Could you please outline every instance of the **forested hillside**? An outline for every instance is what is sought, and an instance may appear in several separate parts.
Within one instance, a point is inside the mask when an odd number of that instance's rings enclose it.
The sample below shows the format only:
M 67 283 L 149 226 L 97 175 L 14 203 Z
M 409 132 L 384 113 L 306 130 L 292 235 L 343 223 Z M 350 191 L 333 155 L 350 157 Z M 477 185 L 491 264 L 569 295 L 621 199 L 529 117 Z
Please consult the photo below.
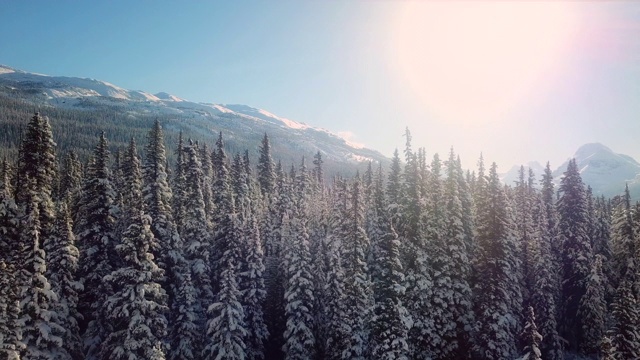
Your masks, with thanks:
M 11 132 L 0 132 L 14 147 L 0 167 L 0 359 L 553 359 L 569 358 L 640 359 L 639 308 L 640 204 L 631 204 L 629 191 L 615 199 L 595 198 L 584 184 L 575 161 L 570 161 L 556 190 L 549 166 L 540 179 L 522 170 L 514 187 L 501 184 L 496 166 L 480 159 L 476 171 L 466 173 L 453 149 L 443 157 L 413 146 L 408 129 L 402 160 L 397 151 L 388 169 L 370 162 L 367 170 L 344 177 L 324 175 L 329 162 L 319 153 L 313 158 L 301 157 L 295 166 L 274 161 L 269 133 L 250 146 L 260 150 L 254 161 L 243 149 L 229 150 L 222 132 L 214 144 L 190 141 L 187 135 L 166 138 L 161 119 L 142 118 L 134 131 L 108 128 L 115 141 L 99 131 L 95 121 L 79 140 L 71 112 L 54 110 L 47 116 L 24 117 L 17 100 L 0 101 Z M 84 164 L 75 148 L 90 142 L 93 149 Z M 175 149 L 175 159 L 167 166 L 167 148 Z

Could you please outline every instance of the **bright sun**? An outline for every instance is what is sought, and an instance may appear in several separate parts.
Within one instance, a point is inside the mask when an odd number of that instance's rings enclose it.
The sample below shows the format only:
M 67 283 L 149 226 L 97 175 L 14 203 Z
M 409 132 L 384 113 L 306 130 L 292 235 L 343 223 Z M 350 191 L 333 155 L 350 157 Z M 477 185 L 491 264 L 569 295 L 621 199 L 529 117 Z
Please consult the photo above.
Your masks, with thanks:
M 425 2 L 402 2 L 402 8 L 393 19 L 392 55 L 397 68 L 414 93 L 433 116 L 442 121 L 463 125 L 480 125 L 484 123 L 502 120 L 501 116 L 517 105 L 521 100 L 551 77 L 555 66 L 561 59 L 570 39 L 574 20 L 569 4 L 558 2 L 551 3 L 532 1 L 506 2 Z

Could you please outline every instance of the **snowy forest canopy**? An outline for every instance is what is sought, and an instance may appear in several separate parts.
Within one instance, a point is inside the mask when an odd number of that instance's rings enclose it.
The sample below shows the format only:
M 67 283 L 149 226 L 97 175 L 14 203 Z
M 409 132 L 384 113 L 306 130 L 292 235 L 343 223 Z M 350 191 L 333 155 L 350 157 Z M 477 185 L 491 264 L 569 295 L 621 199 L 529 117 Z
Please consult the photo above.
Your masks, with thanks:
M 149 132 L 141 159 L 134 139 L 127 148 L 110 155 L 104 133 L 98 140 L 89 163 L 82 165 L 75 153 L 57 154 L 48 118 L 35 114 L 27 124 L 17 159 L 3 161 L 0 170 L 0 359 L 424 359 L 562 359 L 572 356 L 607 359 L 640 359 L 639 310 L 640 204 L 631 204 L 629 191 L 614 199 L 594 198 L 582 181 L 575 161 L 570 162 L 556 192 L 549 165 L 540 180 L 523 169 L 515 186 L 501 184 L 495 163 L 487 169 L 481 157 L 475 172 L 464 171 L 453 149 L 443 161 L 436 153 L 429 162 L 423 149 L 413 150 L 408 129 L 403 162 L 396 151 L 389 170 L 370 164 L 366 173 L 325 181 L 321 152 L 310 162 L 286 169 L 272 160 L 268 135 L 263 136 L 257 165 L 249 164 L 249 153 L 227 155 L 221 134 L 213 147 L 179 139 L 174 164 L 169 170 L 162 129 L 158 121 Z

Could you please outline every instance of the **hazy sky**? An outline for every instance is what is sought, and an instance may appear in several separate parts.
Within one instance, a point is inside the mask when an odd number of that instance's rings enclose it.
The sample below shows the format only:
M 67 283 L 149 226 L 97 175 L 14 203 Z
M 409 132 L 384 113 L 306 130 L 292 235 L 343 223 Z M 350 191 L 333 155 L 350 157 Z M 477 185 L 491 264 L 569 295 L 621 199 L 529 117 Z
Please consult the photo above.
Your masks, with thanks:
M 501 2 L 316 1 L 3 1 L 0 11 L 0 63 L 25 70 L 53 75 L 88 77 L 104 80 L 126 88 L 153 92 L 165 91 L 193 101 L 249 104 L 285 117 L 353 136 L 352 140 L 390 155 L 395 147 L 404 147 L 404 126 L 411 128 L 415 147 L 424 146 L 430 157 L 435 151 L 444 156 L 452 145 L 467 166 L 473 166 L 480 153 L 506 171 L 512 165 L 537 160 L 558 166 L 582 144 L 597 141 L 640 160 L 640 2 Z

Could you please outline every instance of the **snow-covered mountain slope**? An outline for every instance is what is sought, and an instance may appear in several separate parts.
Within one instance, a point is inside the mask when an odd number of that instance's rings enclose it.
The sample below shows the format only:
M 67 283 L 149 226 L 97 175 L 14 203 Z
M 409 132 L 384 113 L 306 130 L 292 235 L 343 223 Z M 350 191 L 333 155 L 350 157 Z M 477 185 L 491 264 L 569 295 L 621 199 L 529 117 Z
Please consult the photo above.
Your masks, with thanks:
M 141 114 L 148 115 L 156 114 L 172 120 L 165 126 L 170 130 L 178 130 L 188 127 L 205 137 L 210 136 L 210 142 L 221 130 L 228 142 L 237 143 L 235 147 L 248 146 L 257 147 L 260 138 L 267 132 L 271 140 L 274 156 L 278 158 L 278 150 L 289 155 L 281 157 L 284 162 L 291 161 L 294 153 L 297 158 L 303 155 L 311 156 L 320 150 L 325 160 L 348 164 L 357 164 L 369 160 L 387 162 L 386 158 L 378 152 L 349 142 L 335 133 L 276 115 L 265 110 L 243 105 L 227 105 L 211 103 L 197 103 L 163 92 L 154 95 L 143 91 L 124 89 L 108 82 L 92 79 L 43 75 L 23 71 L 0 65 L 0 92 L 31 102 L 62 108 L 94 110 L 99 109 L 114 109 L 131 117 Z
M 616 153 L 606 146 L 599 143 L 589 143 L 580 147 L 571 158 L 575 158 L 583 180 L 587 185 L 591 186 L 593 193 L 597 196 L 611 197 L 622 194 L 627 183 L 633 199 L 640 200 L 640 163 L 631 157 L 626 155 Z M 513 185 L 518 180 L 520 166 L 515 166 L 506 173 L 502 175 L 502 179 L 505 184 Z M 525 167 L 526 172 L 530 167 L 535 173 L 538 185 L 545 168 L 537 162 L 529 162 Z M 562 177 L 567 168 L 569 159 L 552 172 L 557 187 Z
M 604 195 L 608 197 L 620 194 L 624 191 L 625 183 L 629 185 L 632 195 L 636 199 L 640 199 L 640 164 L 634 159 L 629 156 L 613 152 L 611 149 L 599 143 L 590 143 L 582 146 L 577 150 L 574 156 L 584 182 L 592 187 L 594 194 L 599 195 Z M 559 179 L 567 168 L 568 160 L 554 172 L 554 178 Z

